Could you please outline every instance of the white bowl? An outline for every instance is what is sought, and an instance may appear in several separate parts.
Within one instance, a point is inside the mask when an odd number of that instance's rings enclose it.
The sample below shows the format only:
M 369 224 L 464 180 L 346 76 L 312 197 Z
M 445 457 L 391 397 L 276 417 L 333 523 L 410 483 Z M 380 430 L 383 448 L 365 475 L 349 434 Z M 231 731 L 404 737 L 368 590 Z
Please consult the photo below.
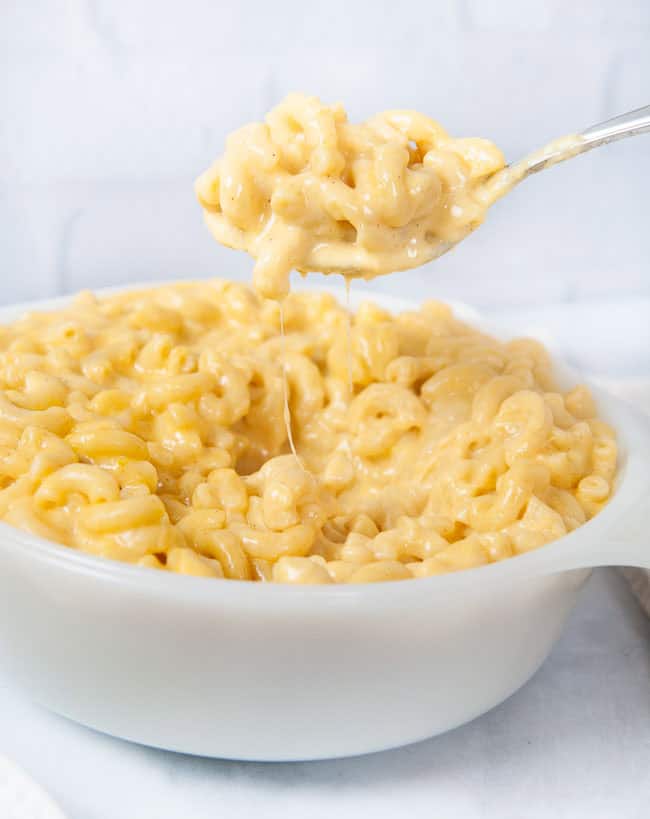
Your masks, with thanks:
M 647 509 L 650 492 L 650 433 L 646 424 L 621 402 L 598 393 L 599 413 L 617 429 L 621 452 L 620 478 L 613 500 L 596 518 L 567 536 L 532 553 L 465 572 L 395 583 L 301 587 L 214 580 L 161 573 L 88 555 L 37 538 L 0 523 L 0 661 L 38 702 L 50 709 L 103 732 L 152 746 L 208 756 L 267 761 L 331 758 L 382 750 L 423 739 L 461 725 L 500 703 L 530 678 L 552 649 L 593 565 L 650 564 L 650 549 L 642 550 L 650 522 Z M 372 298 L 392 310 L 414 306 L 377 294 Z M 20 308 L 0 310 L 0 321 L 12 319 Z M 459 305 L 458 312 L 476 322 L 474 312 Z M 41 309 L 63 303 L 52 301 L 29 305 Z

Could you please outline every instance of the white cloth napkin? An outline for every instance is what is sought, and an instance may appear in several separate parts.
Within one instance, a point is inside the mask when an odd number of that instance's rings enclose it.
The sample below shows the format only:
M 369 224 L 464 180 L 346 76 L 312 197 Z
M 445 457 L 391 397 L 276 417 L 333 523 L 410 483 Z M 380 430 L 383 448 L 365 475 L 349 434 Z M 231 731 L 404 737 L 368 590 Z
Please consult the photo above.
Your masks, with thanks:
M 622 379 L 591 379 L 596 383 L 611 393 L 627 401 L 646 413 L 650 416 L 650 378 L 644 377 Z M 645 611 L 650 615 L 650 571 L 636 568 L 622 568 L 621 573 L 629 582 L 633 591 L 638 598 Z M 650 550 L 650 533 L 648 533 L 648 547 Z
M 20 767 L 6 757 L 0 755 L 0 818 L 5 819 L 65 819 L 64 815 L 40 786 L 35 783 Z

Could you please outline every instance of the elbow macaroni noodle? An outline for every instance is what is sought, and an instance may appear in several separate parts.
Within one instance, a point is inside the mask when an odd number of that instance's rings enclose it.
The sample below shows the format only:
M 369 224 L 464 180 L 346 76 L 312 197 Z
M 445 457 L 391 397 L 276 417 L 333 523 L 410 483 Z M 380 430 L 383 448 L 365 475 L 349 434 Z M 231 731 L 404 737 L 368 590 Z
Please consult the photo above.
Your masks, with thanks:
M 440 303 L 425 302 L 419 310 L 393 315 L 367 302 L 352 317 L 329 295 L 292 293 L 280 304 L 262 299 L 243 285 L 217 280 L 120 294 L 101 299 L 84 292 L 63 310 L 32 314 L 0 330 L 0 519 L 37 535 L 91 553 L 161 570 L 207 577 L 290 583 L 359 583 L 435 575 L 498 561 L 534 549 L 582 524 L 608 501 L 616 469 L 615 432 L 598 418 L 587 388 L 562 392 L 554 385 L 548 356 L 540 344 L 527 340 L 500 342 L 465 325 Z M 290 454 L 284 418 L 284 372 L 293 434 L 300 461 Z M 285 337 L 280 336 L 280 308 L 283 312 Z

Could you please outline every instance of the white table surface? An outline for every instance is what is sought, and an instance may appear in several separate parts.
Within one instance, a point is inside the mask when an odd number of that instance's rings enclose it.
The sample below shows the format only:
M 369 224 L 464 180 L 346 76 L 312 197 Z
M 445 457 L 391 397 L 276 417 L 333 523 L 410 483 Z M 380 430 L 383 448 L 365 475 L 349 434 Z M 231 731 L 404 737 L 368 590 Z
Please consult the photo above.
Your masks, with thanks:
M 11 757 L 52 794 L 71 819 L 212 819 L 216 817 L 321 818 L 398 817 L 447 819 L 646 819 L 650 814 L 650 621 L 641 611 L 623 579 L 613 570 L 598 570 L 588 584 L 564 634 L 545 665 L 527 685 L 498 708 L 456 731 L 400 750 L 346 760 L 313 763 L 253 764 L 195 758 L 141 747 L 95 733 L 52 714 L 31 703 L 0 669 L 0 753 Z M 602 376 L 650 376 L 650 304 L 639 300 L 609 307 L 578 305 L 555 311 L 534 311 L 509 321 L 512 328 L 534 330 L 570 353 L 573 362 Z M 585 325 L 598 328 L 598 346 L 583 342 Z M 605 334 L 618 349 L 617 359 L 603 362 L 601 351 L 610 348 Z

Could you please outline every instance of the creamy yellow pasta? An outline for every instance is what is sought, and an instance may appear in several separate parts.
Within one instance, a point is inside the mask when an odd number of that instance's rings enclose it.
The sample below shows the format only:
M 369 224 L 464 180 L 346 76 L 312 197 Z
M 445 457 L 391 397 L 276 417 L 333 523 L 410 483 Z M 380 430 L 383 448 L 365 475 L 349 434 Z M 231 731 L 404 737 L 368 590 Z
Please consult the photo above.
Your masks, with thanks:
M 367 278 L 417 266 L 440 255 L 480 224 L 489 205 L 517 180 L 512 174 L 499 188 L 484 189 L 484 182 L 505 165 L 502 153 L 485 138 L 451 138 L 438 123 L 414 111 L 387 111 L 358 126 L 348 122 L 342 106 L 327 106 L 315 98 L 293 93 L 269 113 L 265 122 L 248 125 L 229 136 L 224 155 L 196 181 L 196 191 L 210 229 L 220 243 L 247 251 L 256 258 L 254 281 L 259 294 L 275 299 L 287 293 L 290 270 L 332 272 Z
M 38 535 L 87 552 L 158 569 L 195 575 L 293 583 L 367 582 L 434 575 L 493 562 L 533 549 L 577 527 L 607 503 L 615 473 L 617 453 L 614 431 L 599 419 L 586 387 L 563 392 L 554 383 L 546 351 L 532 340 L 497 341 L 461 323 L 446 306 L 430 301 L 416 311 L 393 315 L 367 302 L 351 318 L 348 380 L 347 312 L 329 295 L 291 293 L 283 302 L 285 337 L 280 337 L 280 307 L 239 284 L 215 280 L 126 293 L 99 299 L 86 292 L 62 310 L 33 314 L 0 329 L 0 519 Z M 290 454 L 283 414 L 283 372 L 286 376 L 293 435 L 300 460 Z

